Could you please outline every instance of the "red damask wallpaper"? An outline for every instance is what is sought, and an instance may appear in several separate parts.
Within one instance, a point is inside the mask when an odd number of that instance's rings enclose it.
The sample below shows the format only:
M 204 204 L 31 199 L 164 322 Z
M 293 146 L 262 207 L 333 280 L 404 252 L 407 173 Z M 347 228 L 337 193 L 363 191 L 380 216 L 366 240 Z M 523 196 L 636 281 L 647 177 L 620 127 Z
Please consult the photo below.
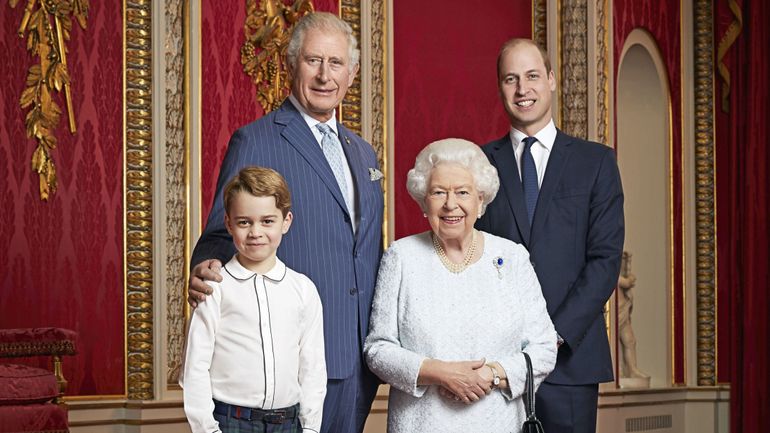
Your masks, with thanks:
M 251 82 L 240 61 L 240 50 L 245 38 L 243 28 L 246 12 L 246 2 L 236 1 L 202 0 L 202 122 L 201 173 L 202 220 L 204 225 L 210 210 L 215 191 L 218 173 L 230 137 L 235 130 L 262 116 L 264 112 L 256 99 L 255 87 Z M 338 0 L 314 0 L 314 10 L 338 13 Z
M 626 38 L 636 28 L 643 28 L 653 36 L 659 48 L 668 73 L 671 104 L 673 186 L 674 238 L 674 273 L 675 277 L 674 316 L 674 328 L 676 361 L 674 367 L 674 382 L 684 384 L 684 302 L 683 298 L 684 288 L 683 248 L 682 237 L 683 229 L 682 196 L 683 192 L 682 177 L 682 110 L 681 45 L 680 2 L 667 0 L 613 0 L 614 59 L 613 76 L 616 83 L 619 63 Z M 616 143 L 617 153 L 623 153 L 623 143 Z
M 12 10 L 5 1 L 0 6 L 0 52 L 4 52 L 4 61 L 0 62 L 0 172 L 0 262 L 0 328 L 55 326 L 70 328 L 79 333 L 79 355 L 64 362 L 64 373 L 69 382 L 69 395 L 115 395 L 124 393 L 124 328 L 122 154 L 122 13 L 119 2 L 91 2 L 87 31 L 74 24 L 68 47 L 68 62 L 72 85 L 72 98 L 78 131 L 74 136 L 68 131 L 64 100 L 57 101 L 64 112 L 56 132 L 60 144 L 53 154 L 59 179 L 58 190 L 47 203 L 39 199 L 37 174 L 32 172 L 30 161 L 36 142 L 26 137 L 24 123 L 25 112 L 20 109 L 19 102 L 28 68 L 34 62 L 25 49 L 26 41 L 16 35 L 24 12 L 23 3 Z
M 459 0 L 410 2 L 396 1 L 393 7 L 394 53 L 394 164 L 395 236 L 399 238 L 429 229 L 419 207 L 406 191 L 406 176 L 420 150 L 432 141 L 450 137 L 464 138 L 481 145 L 505 134 L 508 127 L 507 117 L 497 94 L 496 59 L 500 46 L 507 40 L 514 37 L 532 37 L 532 6 L 529 0 L 504 0 L 484 1 L 482 6 Z

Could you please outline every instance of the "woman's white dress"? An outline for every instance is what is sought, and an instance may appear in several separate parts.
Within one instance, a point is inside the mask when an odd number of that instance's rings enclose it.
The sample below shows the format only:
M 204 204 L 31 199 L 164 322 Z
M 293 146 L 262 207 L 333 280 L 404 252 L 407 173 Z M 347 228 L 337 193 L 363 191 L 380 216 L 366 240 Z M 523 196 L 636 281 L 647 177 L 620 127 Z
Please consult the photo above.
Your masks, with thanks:
M 450 273 L 441 263 L 433 248 L 430 231 L 398 240 L 385 252 L 381 262 L 370 321 L 370 328 L 364 349 L 369 369 L 391 385 L 388 414 L 388 433 L 458 432 L 489 433 L 518 433 L 525 418 L 522 400 L 526 370 L 522 347 L 532 358 L 536 386 L 550 373 L 556 361 L 557 337 L 527 251 L 520 245 L 490 234 L 479 232 L 484 238 L 484 249 L 481 259 L 458 274 Z M 453 401 L 439 395 L 437 386 L 418 386 L 416 382 L 421 364 L 427 357 L 448 361 L 485 359 L 489 362 L 498 361 L 504 368 L 510 384 L 510 391 L 503 393 L 499 389 L 470 405 Z

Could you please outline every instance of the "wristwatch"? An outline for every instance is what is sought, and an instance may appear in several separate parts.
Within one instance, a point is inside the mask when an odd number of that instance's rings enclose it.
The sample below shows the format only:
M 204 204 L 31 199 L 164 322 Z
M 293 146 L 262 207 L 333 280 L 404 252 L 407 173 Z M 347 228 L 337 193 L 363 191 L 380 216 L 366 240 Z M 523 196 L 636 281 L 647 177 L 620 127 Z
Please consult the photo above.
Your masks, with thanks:
M 485 364 L 489 367 L 493 374 L 492 385 L 493 388 L 498 388 L 500 384 L 500 377 L 495 367 L 491 364 Z

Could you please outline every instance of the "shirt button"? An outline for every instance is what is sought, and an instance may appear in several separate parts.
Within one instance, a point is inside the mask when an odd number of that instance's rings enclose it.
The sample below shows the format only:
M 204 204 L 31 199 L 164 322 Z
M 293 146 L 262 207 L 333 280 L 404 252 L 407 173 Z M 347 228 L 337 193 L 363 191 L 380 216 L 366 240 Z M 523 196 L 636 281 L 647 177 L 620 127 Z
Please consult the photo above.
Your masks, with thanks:
M 350 291 L 349 290 L 351 296 L 355 296 L 358 292 L 358 289 L 354 287 L 355 288 L 351 288 Z

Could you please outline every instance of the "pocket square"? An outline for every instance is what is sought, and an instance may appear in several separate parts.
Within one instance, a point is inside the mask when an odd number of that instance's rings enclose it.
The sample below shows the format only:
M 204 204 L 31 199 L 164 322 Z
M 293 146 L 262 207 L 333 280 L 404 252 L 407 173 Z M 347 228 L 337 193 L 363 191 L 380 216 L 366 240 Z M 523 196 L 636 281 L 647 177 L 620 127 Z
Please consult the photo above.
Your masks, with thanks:
M 369 168 L 370 180 L 372 181 L 376 181 L 382 179 L 384 176 L 382 172 L 376 168 Z

